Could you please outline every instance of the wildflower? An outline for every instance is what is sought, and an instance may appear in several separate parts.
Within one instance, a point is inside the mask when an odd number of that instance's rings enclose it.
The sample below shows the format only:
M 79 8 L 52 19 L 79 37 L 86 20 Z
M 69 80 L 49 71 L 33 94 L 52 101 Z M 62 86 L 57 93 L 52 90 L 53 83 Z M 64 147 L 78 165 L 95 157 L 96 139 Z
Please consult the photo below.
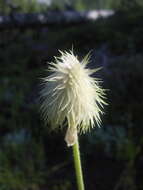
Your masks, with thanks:
M 90 76 L 100 68 L 94 70 L 88 69 L 86 67 L 89 61 L 89 57 L 88 55 L 80 62 L 77 58 L 72 51 L 66 52 L 61 52 L 60 50 L 61 56 L 55 59 L 55 63 L 50 63 L 49 69 L 53 73 L 49 76 L 44 78 L 43 81 L 44 87 L 41 91 L 41 96 L 42 100 L 41 107 L 42 114 L 45 122 L 50 124 L 52 129 L 55 129 L 64 126 L 65 120 L 68 127 L 65 138 L 68 146 L 71 146 L 75 144 L 77 140 L 77 133 L 81 132 L 85 132 L 91 128 L 94 128 L 95 121 L 99 127 L 101 122 L 100 115 L 102 112 L 102 108 L 105 103 L 104 99 L 105 95 L 105 90 L 101 88 L 99 84 L 100 80 L 96 78 Z

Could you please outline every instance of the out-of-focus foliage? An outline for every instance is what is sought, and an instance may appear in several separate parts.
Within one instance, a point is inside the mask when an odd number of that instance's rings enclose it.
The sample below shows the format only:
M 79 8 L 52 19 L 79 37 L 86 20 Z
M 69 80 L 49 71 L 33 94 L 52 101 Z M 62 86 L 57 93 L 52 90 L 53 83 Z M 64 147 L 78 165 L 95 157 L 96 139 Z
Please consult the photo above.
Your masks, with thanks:
M 43 4 L 37 2 L 37 0 L 19 0 L 21 1 L 17 0 L 0 0 L 0 14 L 11 14 L 17 12 L 22 12 L 26 13 L 33 12 L 40 12 L 46 10 L 47 7 Z
M 44 183 L 44 169 L 45 165 L 44 160 L 44 155 L 43 148 L 40 143 L 38 144 L 28 136 L 28 138 L 26 132 L 24 135 L 24 131 L 20 131 L 20 133 L 7 135 L 3 140 L 3 144 L 1 144 L 0 157 L 0 188 L 3 189 L 12 189 L 12 190 L 16 189 L 23 190 L 24 188 L 29 189 L 39 189 L 39 185 Z
M 120 0 L 116 1 L 113 1 L 112 4 L 113 8 L 118 9 L 116 10 L 129 11 L 130 10 L 137 11 L 137 9 L 139 9 L 143 8 L 143 2 L 140 0 Z
M 111 9 L 123 11 L 135 10 L 143 8 L 143 2 L 140 0 L 117 0 L 119 1 L 111 0 L 65 0 L 40 0 L 0 0 L 0 14 L 8 14 L 16 12 L 23 12 L 27 13 L 32 12 L 38 12 L 52 10 L 81 10 L 100 9 Z
M 51 0 L 50 6 L 53 7 L 51 6 L 55 7 L 54 6 L 60 9 L 74 9 L 78 10 L 97 9 L 113 9 L 127 11 L 131 9 L 135 9 L 141 7 L 143 7 L 143 2 L 140 0 L 117 0 L 119 1 L 111 0 L 78 0 L 61 0 L 57 1 L 55 0 Z

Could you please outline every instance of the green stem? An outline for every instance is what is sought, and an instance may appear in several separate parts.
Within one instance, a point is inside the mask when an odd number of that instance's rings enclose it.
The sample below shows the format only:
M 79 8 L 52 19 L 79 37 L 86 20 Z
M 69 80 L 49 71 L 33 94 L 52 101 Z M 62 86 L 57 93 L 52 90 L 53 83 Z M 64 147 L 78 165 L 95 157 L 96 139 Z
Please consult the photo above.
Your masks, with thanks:
M 78 189 L 79 190 L 84 190 L 84 184 L 82 170 L 80 157 L 80 153 L 78 139 L 77 142 L 73 145 L 72 149 L 73 147 L 73 152 L 74 162 L 76 174 Z

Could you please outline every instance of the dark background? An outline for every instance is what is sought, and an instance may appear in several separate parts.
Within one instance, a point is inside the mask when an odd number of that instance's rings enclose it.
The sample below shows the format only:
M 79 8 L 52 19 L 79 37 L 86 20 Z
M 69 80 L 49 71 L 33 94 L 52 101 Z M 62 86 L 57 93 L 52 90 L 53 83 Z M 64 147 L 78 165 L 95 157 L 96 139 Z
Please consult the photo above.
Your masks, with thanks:
M 143 152 L 142 148 L 143 142 L 143 56 L 143 4 L 142 0 L 96 0 L 60 1 L 52 0 L 47 4 L 40 4 L 34 0 L 4 0 L 0 0 L 0 15 L 7 15 L 12 21 L 13 25 L 5 24 L 2 28 L 0 22 L 0 190 L 76 190 L 76 185 L 71 148 L 67 148 L 64 139 L 65 131 L 51 132 L 49 130 L 50 126 L 45 126 L 39 114 L 39 107 L 37 99 L 39 90 L 40 78 L 46 76 L 47 62 L 54 61 L 53 56 L 59 56 L 58 50 L 66 50 L 71 49 L 73 44 L 75 54 L 82 58 L 91 50 L 91 61 L 90 65 L 92 68 L 102 66 L 104 68 L 97 74 L 104 80 L 103 87 L 110 90 L 107 93 L 109 106 L 105 107 L 105 114 L 102 119 L 103 121 L 101 129 L 96 127 L 89 133 L 80 136 L 81 153 L 86 189 L 96 190 L 143 190 L 143 184 L 142 180 L 143 172 Z M 100 18 L 96 20 L 77 24 L 71 23 L 65 24 L 61 23 L 50 25 L 42 25 L 34 27 L 29 25 L 20 27 L 15 23 L 13 18 L 16 13 L 24 14 L 53 11 L 57 13 L 67 10 L 78 11 L 92 10 L 110 9 L 116 12 L 108 18 Z

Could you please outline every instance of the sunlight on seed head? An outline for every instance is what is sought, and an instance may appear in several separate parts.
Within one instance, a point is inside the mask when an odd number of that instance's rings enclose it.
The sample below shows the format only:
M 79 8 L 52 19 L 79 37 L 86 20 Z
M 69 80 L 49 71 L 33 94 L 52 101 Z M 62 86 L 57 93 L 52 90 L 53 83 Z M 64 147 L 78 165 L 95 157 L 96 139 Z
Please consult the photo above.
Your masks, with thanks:
M 104 101 L 105 97 L 105 90 L 101 88 L 99 79 L 91 77 L 92 74 L 98 70 L 98 68 L 93 70 L 86 68 L 89 61 L 89 54 L 80 62 L 77 57 L 73 53 L 73 51 L 65 52 L 60 51 L 61 56 L 56 58 L 54 63 L 50 63 L 49 70 L 51 71 L 51 75 L 43 79 L 43 83 L 44 85 L 41 91 L 41 112 L 45 122 L 51 125 L 52 129 L 56 129 L 63 126 L 64 121 L 66 120 L 68 128 L 67 133 L 65 139 L 68 145 L 68 146 L 72 146 L 76 142 L 77 136 L 76 138 L 76 133 L 81 132 L 85 132 L 95 126 L 95 122 L 99 127 L 101 122 L 100 116 L 103 112 L 102 109 L 106 102 Z M 72 138 L 70 136 L 75 133 Z M 73 139 L 75 135 L 75 140 Z

